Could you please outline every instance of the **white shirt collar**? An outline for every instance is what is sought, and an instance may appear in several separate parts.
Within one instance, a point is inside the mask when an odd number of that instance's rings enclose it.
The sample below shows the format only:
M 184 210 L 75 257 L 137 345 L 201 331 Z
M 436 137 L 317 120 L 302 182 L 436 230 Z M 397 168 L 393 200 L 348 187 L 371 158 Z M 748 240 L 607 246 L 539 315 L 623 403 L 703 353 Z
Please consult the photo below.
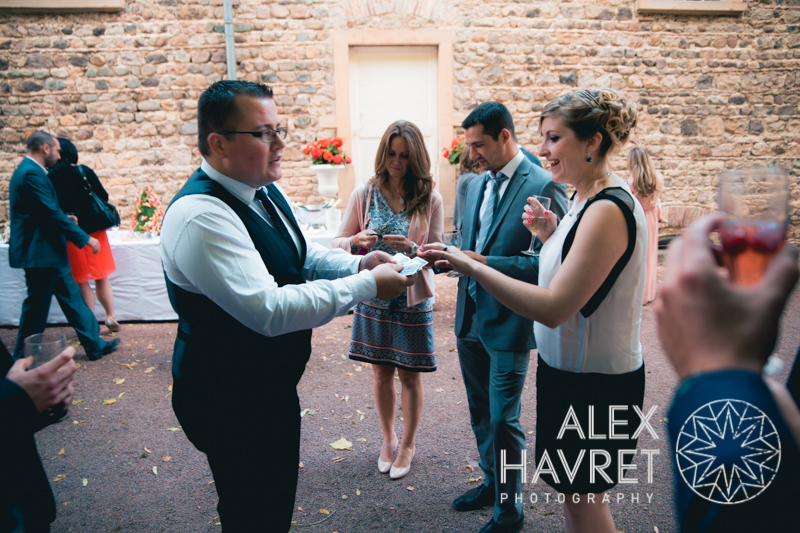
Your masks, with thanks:
M 518 149 L 516 155 L 502 168 L 500 172 L 504 175 L 510 179 L 514 174 L 525 156 L 522 151 Z
M 35 159 L 31 157 L 26 155 L 25 157 L 36 163 L 39 166 L 47 173 L 47 169 L 40 163 Z
M 201 164 L 201 169 L 213 180 L 220 184 L 229 192 L 246 204 L 250 204 L 253 200 L 257 190 L 246 184 L 222 174 L 215 169 L 204 159 Z

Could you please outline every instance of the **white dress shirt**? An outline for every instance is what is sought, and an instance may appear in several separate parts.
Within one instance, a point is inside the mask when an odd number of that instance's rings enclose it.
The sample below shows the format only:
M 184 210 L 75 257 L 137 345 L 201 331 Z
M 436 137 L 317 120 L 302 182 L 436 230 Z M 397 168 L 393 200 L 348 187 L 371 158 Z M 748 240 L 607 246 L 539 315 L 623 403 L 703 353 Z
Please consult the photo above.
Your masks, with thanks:
M 302 272 L 306 280 L 315 280 L 298 285 L 279 286 L 267 269 L 244 224 L 236 213 L 221 200 L 208 195 L 190 195 L 179 199 L 170 207 L 162 225 L 160 252 L 166 274 L 174 284 L 192 293 L 203 294 L 245 326 L 265 336 L 273 336 L 316 327 L 344 314 L 359 301 L 367 301 L 376 296 L 377 286 L 373 275 L 368 271 L 358 272 L 361 257 L 351 255 L 341 250 L 329 250 L 315 243 L 307 243 L 307 253 Z M 205 173 L 269 222 L 269 218 L 260 202 L 254 201 L 256 189 L 217 172 L 204 160 L 201 167 Z M 297 235 L 282 212 L 278 209 L 299 250 L 301 235 Z
M 501 170 L 502 174 L 510 179 L 508 179 L 501 181 L 497 194 L 497 201 L 496 206 L 500 206 L 504 194 L 512 177 L 520 164 L 525 157 L 524 153 L 519 149 L 516 154 Z M 484 187 L 480 210 L 479 220 L 482 220 L 482 216 L 488 206 L 490 199 L 489 187 Z M 489 171 L 490 177 L 494 177 L 491 171 Z

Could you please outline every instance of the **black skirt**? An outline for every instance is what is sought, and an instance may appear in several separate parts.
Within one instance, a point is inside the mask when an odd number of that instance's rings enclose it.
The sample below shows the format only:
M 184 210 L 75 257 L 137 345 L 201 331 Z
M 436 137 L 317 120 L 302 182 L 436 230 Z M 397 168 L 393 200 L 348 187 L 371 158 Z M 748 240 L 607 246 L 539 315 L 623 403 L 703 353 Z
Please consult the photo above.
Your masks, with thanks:
M 540 356 L 538 360 L 537 379 L 536 467 L 541 465 L 545 450 L 550 461 L 543 464 L 545 469 L 551 465 L 558 478 L 549 473 L 540 473 L 540 479 L 559 492 L 566 494 L 599 494 L 612 488 L 618 484 L 618 450 L 636 450 L 638 439 L 630 438 L 639 427 L 640 418 L 632 406 L 642 408 L 645 388 L 645 373 L 644 364 L 637 370 L 623 374 L 578 373 L 559 370 L 548 365 Z M 610 465 L 603 470 L 611 481 L 596 473 L 593 483 L 590 476 L 591 450 L 604 450 L 610 455 Z M 614 412 L 615 436 L 624 435 L 622 439 L 609 439 L 609 406 L 627 406 Z M 569 480 L 567 469 L 573 470 L 582 450 L 584 454 L 573 480 Z M 593 407 L 593 434 L 604 438 L 590 439 L 589 407 Z M 633 464 L 634 454 L 624 454 L 624 464 Z M 601 455 L 595 458 L 595 464 L 602 465 L 607 459 Z M 566 462 L 566 468 L 559 454 L 560 449 Z M 567 427 L 559 439 L 559 433 L 563 426 Z M 626 477 L 632 477 L 634 472 L 628 471 Z

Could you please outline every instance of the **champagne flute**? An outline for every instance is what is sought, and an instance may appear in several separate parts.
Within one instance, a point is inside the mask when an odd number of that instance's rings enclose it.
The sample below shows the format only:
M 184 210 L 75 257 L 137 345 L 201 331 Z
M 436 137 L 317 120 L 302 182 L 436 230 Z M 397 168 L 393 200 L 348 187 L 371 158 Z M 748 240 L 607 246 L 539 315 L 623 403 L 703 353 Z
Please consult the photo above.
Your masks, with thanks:
M 33 369 L 50 361 L 66 349 L 67 345 L 65 335 L 58 333 L 45 332 L 43 333 L 32 335 L 24 339 L 24 357 L 33 356 L 34 360 L 29 369 Z M 64 402 L 48 410 L 48 415 L 54 422 L 65 417 L 67 413 L 67 408 Z
M 536 203 L 531 203 L 534 218 L 528 228 L 532 235 L 531 241 L 528 249 L 521 252 L 525 255 L 530 256 L 536 256 L 540 255 L 534 250 L 534 244 L 539 230 L 546 222 L 545 211 L 549 210 L 551 198 L 547 197 L 537 196 L 532 196 L 532 197 Z
M 453 230 L 444 232 L 443 237 L 443 243 L 447 246 L 453 246 L 457 248 L 457 249 L 461 249 L 461 235 L 459 230 Z M 454 271 L 452 271 L 447 274 L 447 277 L 454 278 L 460 277 L 463 275 Z
M 719 229 L 719 235 L 722 246 L 722 261 L 734 282 L 743 286 L 750 286 L 759 282 L 772 259 L 782 248 L 785 238 L 788 219 L 789 193 L 789 173 L 775 165 L 766 167 L 755 167 L 721 172 L 719 179 L 718 207 L 728 218 Z

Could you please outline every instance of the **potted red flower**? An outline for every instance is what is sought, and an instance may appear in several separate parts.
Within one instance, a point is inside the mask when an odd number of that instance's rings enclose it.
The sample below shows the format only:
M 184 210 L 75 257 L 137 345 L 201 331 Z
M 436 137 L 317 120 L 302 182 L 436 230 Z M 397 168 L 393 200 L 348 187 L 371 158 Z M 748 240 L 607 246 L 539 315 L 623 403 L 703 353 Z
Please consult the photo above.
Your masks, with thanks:
M 343 140 L 339 137 L 335 137 L 331 139 L 322 139 L 307 145 L 303 150 L 303 154 L 311 158 L 312 162 L 312 167 L 317 173 L 319 194 L 322 196 L 335 196 L 338 191 L 338 171 L 346 165 L 351 164 L 351 159 L 341 148 L 343 144 Z

